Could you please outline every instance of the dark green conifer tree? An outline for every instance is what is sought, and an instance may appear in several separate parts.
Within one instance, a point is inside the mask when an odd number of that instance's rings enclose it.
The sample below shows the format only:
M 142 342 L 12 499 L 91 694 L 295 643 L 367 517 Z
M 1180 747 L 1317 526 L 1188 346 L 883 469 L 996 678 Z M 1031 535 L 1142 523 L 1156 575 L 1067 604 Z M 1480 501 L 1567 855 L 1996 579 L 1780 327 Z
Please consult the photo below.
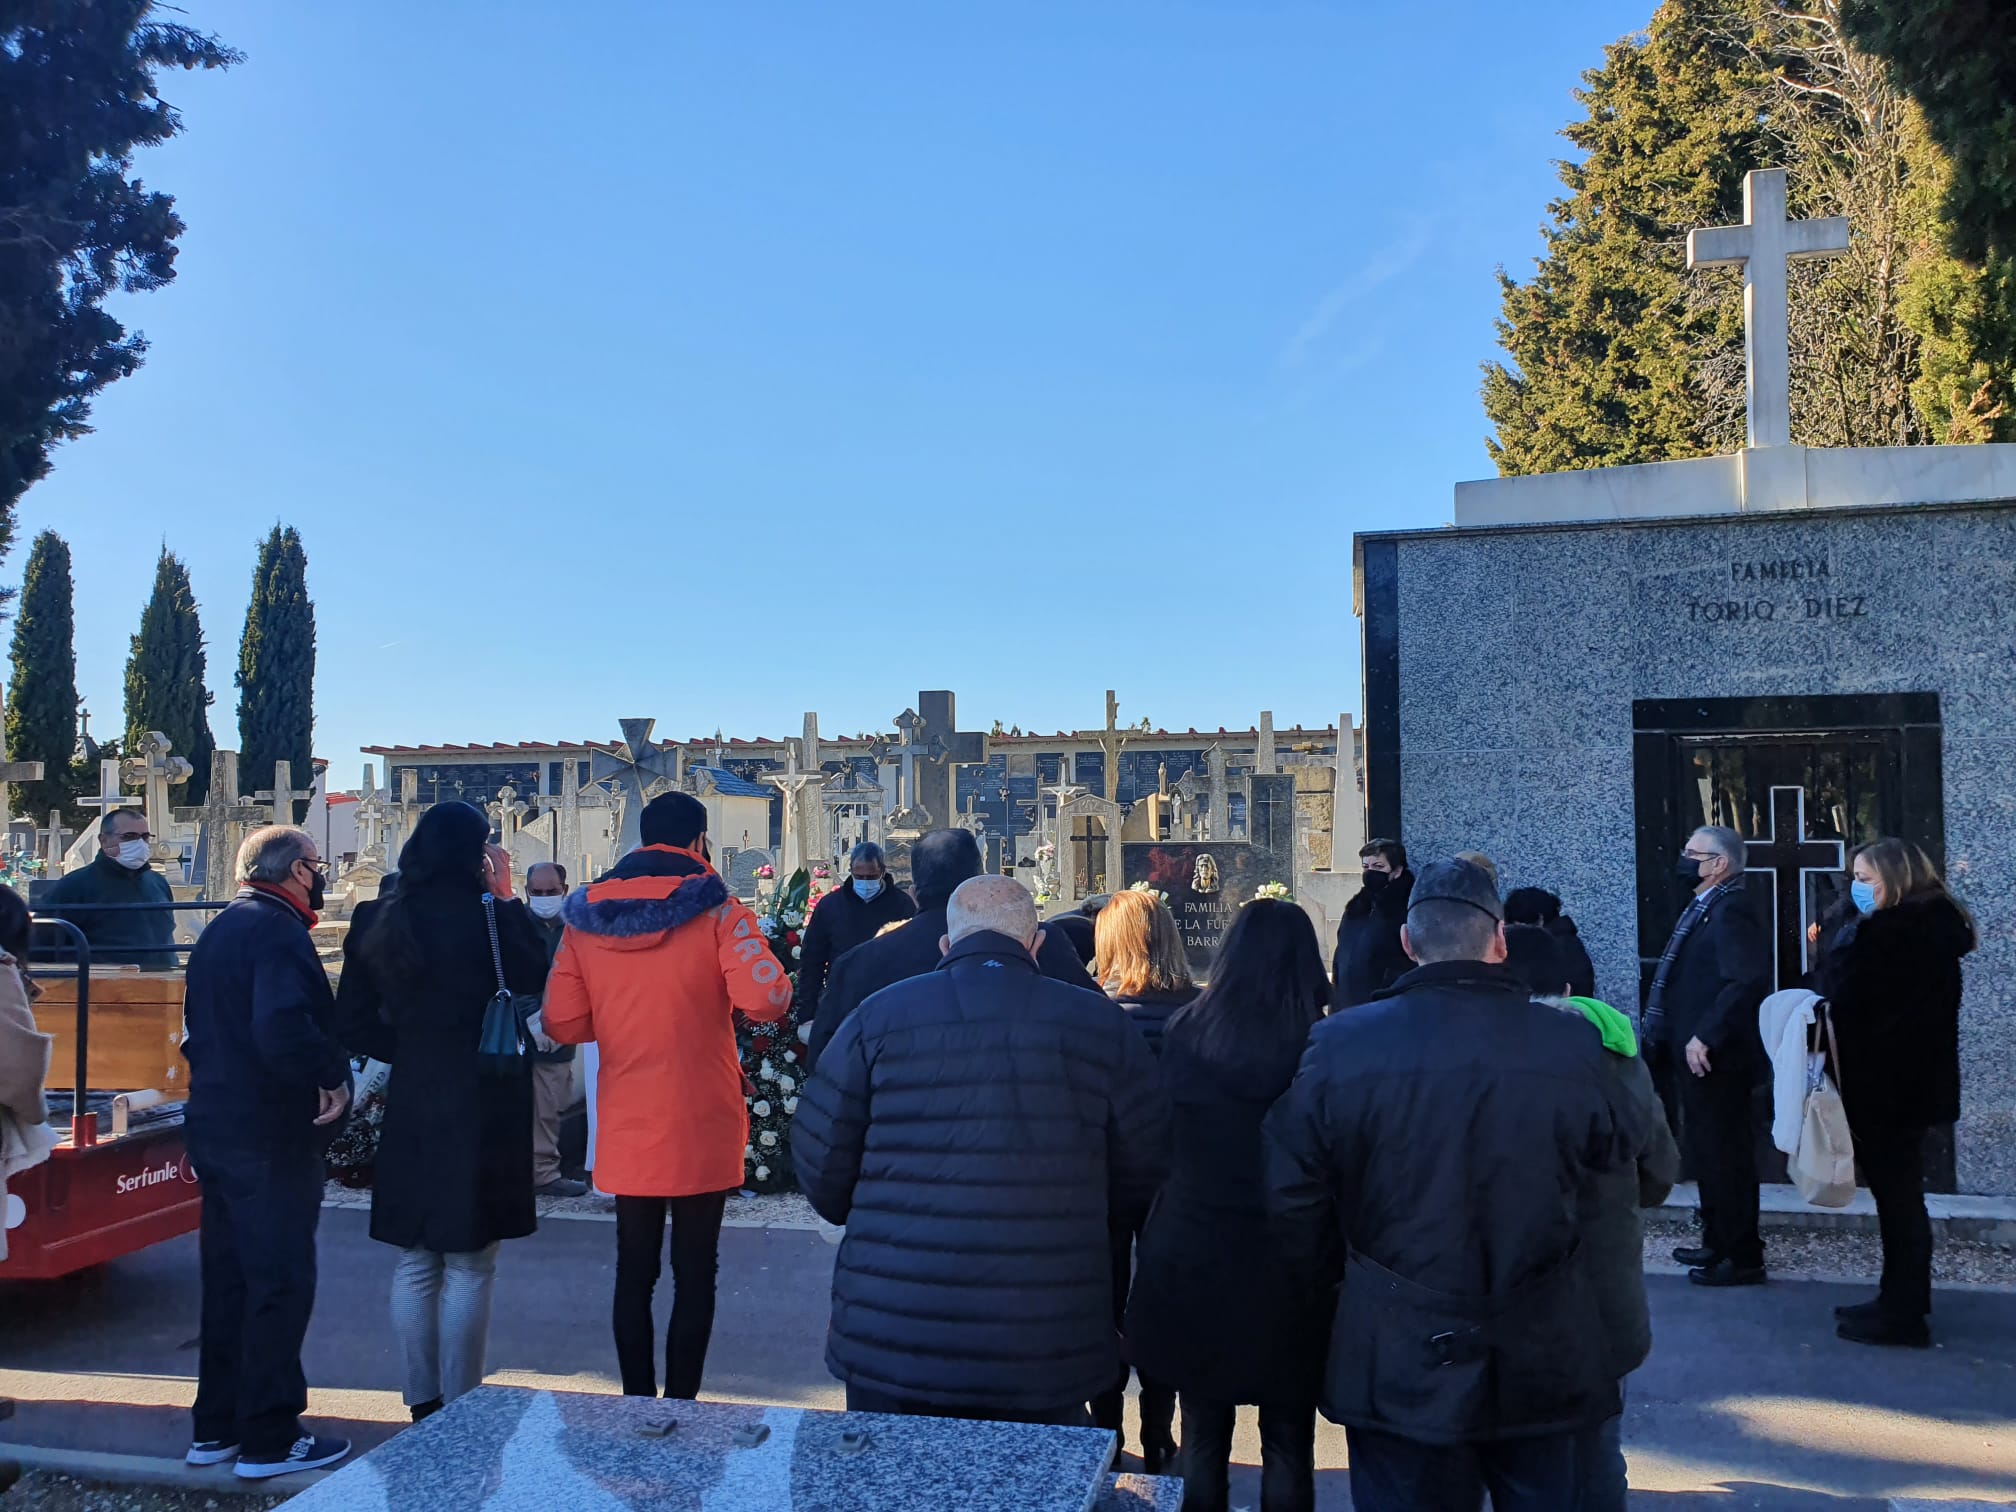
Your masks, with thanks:
M 43 531 L 35 540 L 28 561 L 12 639 L 11 672 L 5 719 L 6 750 L 11 760 L 43 762 L 43 781 L 9 785 L 12 811 L 46 825 L 51 810 L 72 811 L 71 764 L 78 737 L 78 699 L 75 668 L 73 590 L 70 549 L 54 531 Z
M 305 790 L 312 775 L 313 685 L 316 652 L 314 610 L 307 589 L 305 552 L 296 529 L 276 524 L 260 547 L 242 641 L 236 683 L 240 691 L 241 787 L 247 794 L 271 787 L 276 760 L 289 761 L 293 786 Z
M 158 561 L 154 589 L 143 614 L 139 632 L 133 637 L 126 672 L 126 716 L 124 750 L 138 754 L 146 733 L 157 730 L 169 738 L 174 753 L 188 759 L 195 771 L 186 786 L 176 791 L 178 801 L 193 805 L 205 800 L 214 743 L 207 713 L 213 697 L 206 686 L 206 653 L 197 605 L 186 566 L 164 547 Z

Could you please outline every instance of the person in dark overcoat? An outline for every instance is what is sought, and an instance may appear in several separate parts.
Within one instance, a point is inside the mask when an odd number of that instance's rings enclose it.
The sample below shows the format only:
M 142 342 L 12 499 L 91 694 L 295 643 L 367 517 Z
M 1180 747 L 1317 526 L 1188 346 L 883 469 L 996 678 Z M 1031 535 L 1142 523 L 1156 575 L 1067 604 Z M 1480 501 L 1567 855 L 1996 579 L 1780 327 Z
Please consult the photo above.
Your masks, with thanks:
M 1346 904 L 1338 929 L 1333 968 L 1333 1002 L 1338 1009 L 1368 1002 L 1412 967 L 1399 936 L 1407 914 L 1413 881 L 1404 847 L 1396 840 L 1374 839 L 1361 851 L 1362 887 Z
M 889 924 L 905 922 L 916 913 L 916 904 L 889 874 L 882 847 L 866 841 L 852 849 L 847 882 L 819 899 L 804 930 L 794 992 L 800 1024 L 814 1022 L 831 967 L 840 956 L 874 938 Z
M 1911 843 L 1886 837 L 1860 849 L 1851 860 L 1850 910 L 1824 927 L 1820 982 L 1840 1056 L 1834 1069 L 1862 1171 L 1877 1206 L 1883 1253 L 1880 1293 L 1873 1301 L 1838 1309 L 1838 1334 L 1851 1342 L 1926 1347 L 1930 1341 L 1932 1235 L 1924 1200 L 1924 1142 L 1931 1127 L 1955 1122 L 1961 1112 L 1958 1025 L 1962 986 L 1961 962 L 1978 944 L 1971 915 L 1950 894 L 1929 856 Z
M 394 898 L 354 920 L 338 994 L 339 1031 L 350 1049 L 390 1065 L 372 1203 L 371 1236 L 400 1250 L 391 1309 L 406 1368 L 405 1400 L 416 1421 L 481 1383 L 498 1243 L 536 1230 L 532 1180 L 532 1086 L 530 1061 L 500 1075 L 481 1066 L 477 1048 L 486 1010 L 498 987 L 499 958 L 505 985 L 515 994 L 537 994 L 545 983 L 547 955 L 522 904 L 493 895 L 503 884 L 488 846 L 489 820 L 470 804 L 454 801 L 428 808 L 400 855 L 400 887 Z M 487 906 L 496 923 L 495 958 Z
M 1237 1406 L 1259 1407 L 1264 1512 L 1306 1512 L 1314 1506 L 1314 1429 L 1325 1343 L 1331 1327 L 1331 1294 L 1298 1288 L 1290 1279 L 1267 1227 L 1261 1129 L 1270 1106 L 1287 1089 L 1330 992 L 1313 926 L 1297 904 L 1259 899 L 1244 906 L 1226 936 L 1209 988 L 1168 1020 L 1159 1065 L 1173 1108 L 1172 1170 L 1143 1232 L 1127 1315 L 1127 1342 L 1142 1379 L 1163 1382 L 1180 1393 L 1182 1429 L 1180 1460 L 1189 1512 L 1222 1512 L 1228 1501 L 1228 1471 Z

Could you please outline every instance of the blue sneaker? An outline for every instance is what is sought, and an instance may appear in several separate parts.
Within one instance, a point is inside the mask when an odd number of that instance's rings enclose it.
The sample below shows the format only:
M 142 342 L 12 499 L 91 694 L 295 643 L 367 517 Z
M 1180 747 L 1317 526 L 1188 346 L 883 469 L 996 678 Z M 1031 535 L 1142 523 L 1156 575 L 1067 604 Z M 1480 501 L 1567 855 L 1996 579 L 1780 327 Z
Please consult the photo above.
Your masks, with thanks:
M 305 1435 L 297 1439 L 289 1452 L 279 1459 L 250 1459 L 240 1456 L 234 1472 L 239 1479 L 261 1480 L 326 1468 L 344 1459 L 350 1452 L 352 1446 L 348 1441 L 331 1438 L 320 1438 Z

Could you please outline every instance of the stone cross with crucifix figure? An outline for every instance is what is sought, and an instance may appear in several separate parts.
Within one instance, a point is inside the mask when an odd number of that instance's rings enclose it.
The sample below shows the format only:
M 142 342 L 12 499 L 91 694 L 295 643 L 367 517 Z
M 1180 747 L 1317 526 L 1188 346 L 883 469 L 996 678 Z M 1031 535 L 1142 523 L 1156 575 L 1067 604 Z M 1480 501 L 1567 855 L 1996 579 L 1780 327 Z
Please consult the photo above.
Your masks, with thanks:
M 786 741 L 787 764 L 784 773 L 763 773 L 762 782 L 779 789 L 783 796 L 782 851 L 782 875 L 788 878 L 799 868 L 827 858 L 820 856 L 822 832 L 825 828 L 823 803 L 817 794 L 826 781 L 826 774 L 818 770 L 807 771 L 800 765 L 801 742 Z M 816 740 L 816 726 L 812 738 Z
M 1748 446 L 1752 449 L 1790 445 L 1790 397 L 1788 261 L 1834 257 L 1850 249 L 1850 224 L 1843 216 L 1795 222 L 1787 219 L 1786 170 L 1764 169 L 1747 172 L 1744 183 L 1744 221 L 1742 225 L 1691 230 L 1687 239 L 1688 268 L 1740 266 L 1744 272 Z

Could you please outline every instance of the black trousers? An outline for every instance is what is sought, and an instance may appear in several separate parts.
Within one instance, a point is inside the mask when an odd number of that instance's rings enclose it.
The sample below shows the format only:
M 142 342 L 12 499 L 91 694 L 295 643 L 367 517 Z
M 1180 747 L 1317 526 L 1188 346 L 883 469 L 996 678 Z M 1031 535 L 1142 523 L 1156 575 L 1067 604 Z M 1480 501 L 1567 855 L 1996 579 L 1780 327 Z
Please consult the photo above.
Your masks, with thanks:
M 1152 1446 L 1173 1447 L 1176 1394 L 1173 1388 L 1155 1381 L 1144 1374 L 1140 1376 L 1141 1443 L 1144 1451 Z M 1141 1230 L 1138 1224 L 1115 1222 L 1108 1225 L 1115 1331 L 1124 1333 L 1126 1307 L 1132 1280 L 1133 1247 Z M 1130 1369 L 1123 1362 L 1115 1385 L 1089 1402 L 1093 1426 L 1117 1433 L 1124 1449 L 1124 1401 Z
M 188 1150 L 203 1187 L 200 1235 L 201 1315 L 198 1387 L 193 1412 L 195 1441 L 239 1444 L 248 1459 L 283 1458 L 301 1434 L 300 1416 L 308 1403 L 301 1354 L 316 1292 L 316 1240 L 324 1183 L 323 1158 L 307 1143 L 289 1148 L 255 1147 L 233 1139 L 206 1138 L 193 1125 L 187 1129 Z
M 1262 1459 L 1261 1512 L 1312 1512 L 1315 1505 L 1314 1466 L 1315 1404 L 1263 1404 L 1258 1408 Z M 1229 1468 L 1238 1409 L 1231 1404 L 1199 1400 L 1186 1391 L 1182 1400 L 1182 1444 L 1180 1458 L 1185 1512 L 1226 1512 L 1229 1502 Z
M 1704 1247 L 1742 1267 L 1762 1267 L 1765 1258 L 1759 1223 L 1759 1182 L 1752 1117 L 1752 1067 L 1732 1056 L 1705 1076 L 1695 1076 L 1681 1064 L 1679 1082 L 1687 1160 L 1699 1188 Z
M 719 1239 L 728 1193 L 724 1191 L 674 1198 L 616 1197 L 618 1255 L 612 1322 L 624 1394 L 648 1397 L 657 1395 L 653 1298 L 660 1273 L 667 1216 L 671 1222 L 670 1261 L 675 1292 L 665 1343 L 665 1398 L 695 1400 L 700 1389 L 716 1308 Z
M 1577 1512 L 1580 1487 L 1579 1435 L 1575 1433 L 1460 1446 L 1430 1445 L 1354 1427 L 1347 1431 L 1353 1512 L 1480 1512 L 1487 1491 L 1493 1512 Z
M 1886 1316 L 1901 1322 L 1916 1322 L 1928 1316 L 1932 1309 L 1931 1274 L 1933 1240 L 1924 1197 L 1923 1148 L 1927 1130 L 1866 1127 L 1853 1130 L 1856 1154 L 1878 1210 L 1883 1258 L 1879 1304 Z
M 1049 1426 L 1080 1427 L 1089 1426 L 1085 1404 L 1075 1402 L 1048 1409 L 952 1406 L 899 1397 L 850 1382 L 846 1386 L 846 1411 L 903 1416 L 931 1416 L 966 1421 L 994 1421 Z

